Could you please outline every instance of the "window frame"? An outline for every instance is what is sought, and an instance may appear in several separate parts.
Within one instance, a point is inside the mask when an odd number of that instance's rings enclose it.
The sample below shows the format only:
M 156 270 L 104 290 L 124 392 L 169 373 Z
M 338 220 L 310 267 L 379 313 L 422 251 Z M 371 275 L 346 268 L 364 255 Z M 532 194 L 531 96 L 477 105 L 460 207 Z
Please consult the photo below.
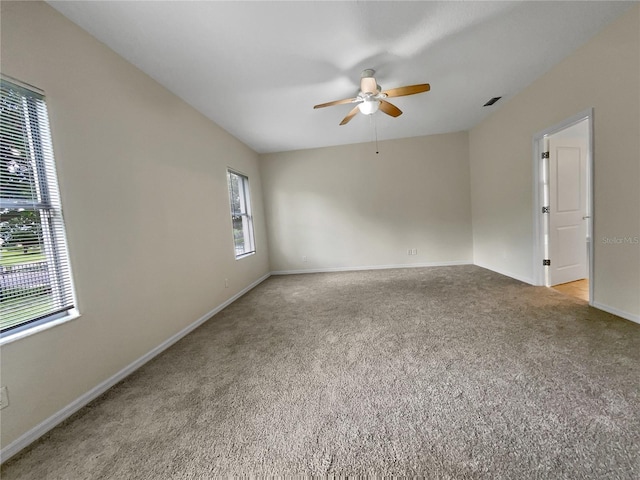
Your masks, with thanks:
M 35 263 L 24 262 L 25 267 L 44 262 L 48 287 L 52 289 L 47 295 L 51 297 L 51 309 L 40 306 L 41 312 L 31 313 L 31 319 L 26 315 L 24 320 L 0 328 L 0 345 L 70 320 L 79 317 L 72 272 L 69 258 L 67 241 L 52 143 L 46 98 L 42 90 L 2 74 L 3 98 L 5 88 L 21 96 L 24 111 L 21 125 L 28 140 L 28 152 L 24 158 L 30 166 L 30 186 L 37 193 L 32 199 L 20 198 L 10 185 L 0 195 L 0 211 L 8 213 L 12 210 L 36 212 L 39 223 L 40 233 L 37 237 L 45 259 Z M 24 310 L 32 309 L 43 301 L 36 295 L 25 295 L 22 299 L 27 305 Z M 5 144 L 6 149 L 13 149 L 15 144 L 8 139 Z M 13 122 L 17 118 L 7 113 L 6 122 Z M 4 274 L 8 266 L 1 266 Z M 9 271 L 13 271 L 16 266 L 10 266 Z M 11 132 L 13 127 L 9 126 L 7 132 Z
M 238 260 L 256 254 L 255 238 L 251 200 L 251 192 L 249 179 L 248 175 L 240 172 L 228 166 L 227 171 L 227 185 L 231 218 L 231 230 L 235 259 Z M 234 224 L 234 217 L 240 217 L 242 223 L 243 241 L 243 245 L 249 244 L 249 248 L 245 248 L 239 254 Z M 238 178 L 239 196 L 239 211 L 234 211 L 234 205 L 231 178 L 232 174 Z

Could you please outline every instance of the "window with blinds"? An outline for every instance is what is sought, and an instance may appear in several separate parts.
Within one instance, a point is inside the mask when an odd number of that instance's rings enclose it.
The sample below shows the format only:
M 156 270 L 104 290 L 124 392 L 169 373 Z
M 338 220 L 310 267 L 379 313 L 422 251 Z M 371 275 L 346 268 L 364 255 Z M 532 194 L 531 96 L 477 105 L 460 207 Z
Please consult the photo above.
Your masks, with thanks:
M 0 85 L 0 330 L 4 334 L 10 333 L 61 317 L 74 308 L 74 296 L 52 148 L 45 99 L 40 93 L 2 78 Z
M 255 253 L 255 247 L 252 216 L 251 213 L 250 194 L 248 177 L 228 169 L 228 183 L 230 198 L 232 223 L 235 255 L 237 259 L 250 254 Z

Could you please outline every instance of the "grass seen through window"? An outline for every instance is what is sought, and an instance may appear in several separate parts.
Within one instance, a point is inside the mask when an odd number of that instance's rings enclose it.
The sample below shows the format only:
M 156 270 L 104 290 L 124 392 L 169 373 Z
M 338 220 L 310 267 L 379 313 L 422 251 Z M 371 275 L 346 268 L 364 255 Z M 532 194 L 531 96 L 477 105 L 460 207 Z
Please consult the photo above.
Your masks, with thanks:
M 6 328 L 22 322 L 27 314 L 30 318 L 36 318 L 47 314 L 51 309 L 53 304 L 51 287 L 48 280 L 47 267 L 45 256 L 39 247 L 27 249 L 26 254 L 22 246 L 0 249 L 0 328 Z

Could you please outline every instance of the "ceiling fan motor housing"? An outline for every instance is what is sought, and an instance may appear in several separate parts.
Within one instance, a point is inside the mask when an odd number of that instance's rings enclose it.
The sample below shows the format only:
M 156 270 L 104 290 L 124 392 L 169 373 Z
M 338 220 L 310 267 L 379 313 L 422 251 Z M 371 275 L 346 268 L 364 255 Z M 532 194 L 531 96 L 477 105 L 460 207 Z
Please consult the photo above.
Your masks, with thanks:
M 361 80 L 360 84 L 361 94 L 373 93 L 377 93 L 381 90 L 374 77 L 374 70 L 368 69 L 362 72 L 361 76 Z

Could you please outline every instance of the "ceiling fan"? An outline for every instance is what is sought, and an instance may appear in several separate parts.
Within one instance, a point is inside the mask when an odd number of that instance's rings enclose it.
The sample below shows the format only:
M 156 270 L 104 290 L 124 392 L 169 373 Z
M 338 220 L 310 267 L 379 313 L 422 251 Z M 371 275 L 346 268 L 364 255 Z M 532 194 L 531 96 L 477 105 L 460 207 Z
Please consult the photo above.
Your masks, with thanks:
M 387 98 L 403 96 L 426 92 L 430 90 L 430 84 L 420 84 L 395 88 L 388 90 L 382 91 L 374 76 L 375 71 L 371 69 L 366 69 L 361 73 L 360 91 L 356 97 L 315 105 L 314 109 L 343 104 L 355 103 L 357 104 L 347 115 L 339 125 L 346 125 L 359 111 L 366 115 L 370 115 L 379 110 L 393 117 L 397 117 L 402 114 L 402 111 L 394 105 L 385 100 Z

